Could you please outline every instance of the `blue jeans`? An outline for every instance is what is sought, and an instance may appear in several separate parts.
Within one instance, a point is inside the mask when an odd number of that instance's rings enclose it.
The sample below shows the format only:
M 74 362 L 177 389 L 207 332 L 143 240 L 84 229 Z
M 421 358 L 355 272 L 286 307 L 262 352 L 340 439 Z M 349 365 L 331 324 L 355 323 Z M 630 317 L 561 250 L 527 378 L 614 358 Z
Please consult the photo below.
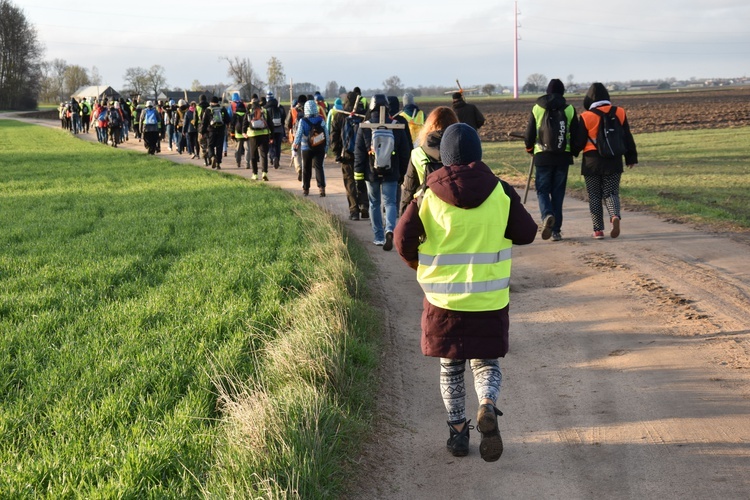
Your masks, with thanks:
M 369 214 L 375 241 L 385 241 L 385 232 L 393 232 L 396 224 L 397 212 L 396 198 L 398 186 L 397 181 L 386 181 L 366 182 L 369 202 Z M 381 194 L 382 196 L 382 204 L 385 208 L 385 229 L 383 225 L 381 202 Z
M 552 228 L 552 232 L 560 232 L 563 219 L 563 201 L 565 197 L 569 166 L 541 166 L 536 166 L 535 184 L 542 220 L 549 215 L 553 215 L 555 219 L 555 223 Z

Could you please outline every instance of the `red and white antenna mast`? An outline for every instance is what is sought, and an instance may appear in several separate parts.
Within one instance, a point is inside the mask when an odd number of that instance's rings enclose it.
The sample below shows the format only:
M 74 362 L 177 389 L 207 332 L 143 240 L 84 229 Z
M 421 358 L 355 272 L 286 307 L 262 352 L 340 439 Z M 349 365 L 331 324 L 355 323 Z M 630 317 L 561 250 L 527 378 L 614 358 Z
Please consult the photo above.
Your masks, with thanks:
M 514 3 L 514 95 L 514 99 L 518 99 L 519 95 L 518 65 L 518 39 L 519 41 L 518 30 L 519 25 L 518 22 L 518 11 L 517 0 Z

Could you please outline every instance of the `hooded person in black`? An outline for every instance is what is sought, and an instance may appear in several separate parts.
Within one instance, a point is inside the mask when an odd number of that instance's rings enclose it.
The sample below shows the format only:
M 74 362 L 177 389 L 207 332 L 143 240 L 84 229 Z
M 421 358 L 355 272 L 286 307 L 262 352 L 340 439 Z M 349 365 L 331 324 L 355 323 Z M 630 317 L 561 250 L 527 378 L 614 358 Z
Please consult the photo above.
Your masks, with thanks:
M 573 157 L 578 155 L 579 151 L 572 143 L 577 136 L 578 120 L 574 107 L 568 104 L 563 96 L 565 91 L 562 81 L 558 79 L 552 79 L 548 85 L 546 94 L 538 98 L 530 114 L 525 134 L 525 143 L 526 151 L 533 156 L 534 165 L 536 169 L 535 184 L 542 221 L 542 239 L 546 240 L 552 237 L 553 241 L 560 241 L 563 218 L 563 202 L 565 197 L 569 166 L 573 164 Z M 543 137 L 549 134 L 549 129 L 542 126 L 547 118 L 552 118 L 558 125 L 553 138 Z M 554 142 L 554 147 L 550 146 L 549 142 Z
M 477 131 L 485 124 L 485 117 L 474 104 L 468 103 L 464 100 L 462 92 L 455 92 L 452 96 L 452 106 L 461 123 L 465 123 L 469 125 Z
M 358 125 L 362 118 L 351 114 L 364 115 L 365 111 L 359 94 L 353 91 L 346 94 L 343 104 L 343 112 L 336 112 L 332 119 L 329 132 L 332 150 L 335 156 L 335 161 L 341 165 L 342 175 L 347 197 L 350 215 L 350 220 L 360 220 L 360 218 L 369 218 L 368 200 L 366 186 L 364 181 L 358 182 L 354 181 L 354 156 L 353 147 Z

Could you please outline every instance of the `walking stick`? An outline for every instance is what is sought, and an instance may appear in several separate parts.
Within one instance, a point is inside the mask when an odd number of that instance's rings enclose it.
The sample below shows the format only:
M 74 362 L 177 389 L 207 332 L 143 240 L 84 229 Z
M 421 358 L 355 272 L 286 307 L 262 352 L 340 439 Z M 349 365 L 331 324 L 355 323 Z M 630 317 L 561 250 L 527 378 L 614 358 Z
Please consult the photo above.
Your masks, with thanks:
M 534 157 L 532 153 L 530 161 L 529 170 L 527 179 L 522 203 L 525 204 L 527 200 L 528 194 L 529 191 L 534 168 Z M 521 139 L 525 139 L 525 136 L 523 134 L 515 132 L 508 132 L 508 136 L 517 138 Z

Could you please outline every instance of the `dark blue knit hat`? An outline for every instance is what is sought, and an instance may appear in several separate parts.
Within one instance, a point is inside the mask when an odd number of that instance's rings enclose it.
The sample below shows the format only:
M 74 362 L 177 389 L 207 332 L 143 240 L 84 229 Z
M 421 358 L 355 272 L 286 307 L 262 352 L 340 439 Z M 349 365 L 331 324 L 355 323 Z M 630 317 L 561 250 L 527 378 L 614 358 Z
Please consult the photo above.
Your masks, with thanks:
M 442 163 L 447 166 L 456 165 L 468 165 L 482 159 L 482 151 L 481 142 L 477 132 L 469 125 L 462 123 L 455 123 L 446 128 L 442 136 L 440 147 L 440 155 Z

